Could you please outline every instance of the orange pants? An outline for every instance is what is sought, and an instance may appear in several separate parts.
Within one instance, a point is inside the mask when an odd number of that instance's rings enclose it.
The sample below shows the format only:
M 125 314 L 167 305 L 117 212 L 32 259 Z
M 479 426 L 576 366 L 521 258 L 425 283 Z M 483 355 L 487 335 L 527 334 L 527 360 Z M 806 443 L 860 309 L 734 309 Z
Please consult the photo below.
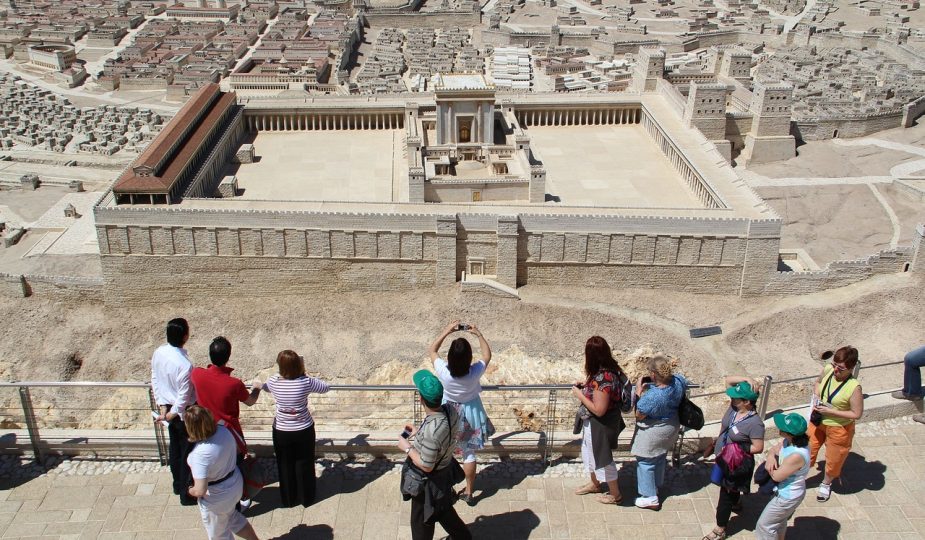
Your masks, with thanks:
M 855 431 L 855 426 L 853 422 L 845 426 L 830 426 L 824 425 L 816 426 L 810 423 L 808 427 L 808 435 L 810 444 L 811 466 L 815 464 L 819 451 L 824 443 L 826 447 L 826 458 L 825 473 L 833 479 L 840 477 L 842 468 L 850 451 Z

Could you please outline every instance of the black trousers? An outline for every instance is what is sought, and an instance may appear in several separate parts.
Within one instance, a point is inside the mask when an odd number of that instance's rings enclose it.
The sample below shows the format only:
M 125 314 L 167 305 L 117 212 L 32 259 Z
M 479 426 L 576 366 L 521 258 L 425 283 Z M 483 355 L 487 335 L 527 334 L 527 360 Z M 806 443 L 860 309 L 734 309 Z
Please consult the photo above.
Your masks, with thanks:
M 740 502 L 742 494 L 738 491 L 733 491 L 731 492 L 721 487 L 717 505 L 716 514 L 716 522 L 717 526 L 724 528 L 728 525 L 733 507 Z
M 187 458 L 194 446 L 189 441 L 184 422 L 177 416 L 168 423 L 169 450 L 168 454 L 169 466 L 173 480 L 173 491 L 180 496 L 181 504 L 196 504 L 197 500 L 188 494 L 188 489 L 193 483 L 191 471 L 187 463 Z
M 465 524 L 452 506 L 441 512 L 433 514 L 431 523 L 424 522 L 424 494 L 411 498 L 411 509 L 410 522 L 412 533 L 412 540 L 433 540 L 435 532 L 435 525 L 438 521 L 452 540 L 471 540 L 472 536 Z
M 298 431 L 281 431 L 273 428 L 273 441 L 278 471 L 281 501 L 282 507 L 293 507 L 300 504 L 306 508 L 314 503 L 316 488 L 315 465 L 315 427 L 313 425 L 306 429 Z

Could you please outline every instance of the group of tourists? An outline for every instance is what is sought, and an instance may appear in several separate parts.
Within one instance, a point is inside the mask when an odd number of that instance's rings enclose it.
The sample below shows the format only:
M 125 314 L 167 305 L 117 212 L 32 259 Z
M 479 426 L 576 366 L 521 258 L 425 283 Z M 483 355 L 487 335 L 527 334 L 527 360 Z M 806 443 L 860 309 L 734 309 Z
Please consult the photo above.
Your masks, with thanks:
M 248 508 L 241 467 L 248 450 L 239 419 L 239 405 L 254 405 L 263 389 L 273 394 L 276 404 L 273 432 L 281 502 L 284 507 L 311 505 L 315 499 L 315 428 L 308 406 L 308 394 L 328 392 L 328 383 L 306 375 L 303 357 L 288 349 L 277 354 L 278 373 L 264 383 L 254 382 L 251 391 L 230 373 L 231 342 L 217 336 L 209 346 L 210 367 L 192 367 L 184 348 L 190 329 L 185 319 L 172 319 L 167 326 L 167 341 L 152 356 L 152 385 L 158 408 L 155 419 L 167 425 L 173 489 L 185 506 L 198 504 L 208 536 L 213 539 L 258 538 L 242 512 Z M 766 460 L 755 470 L 755 456 L 765 452 L 765 425 L 756 408 L 762 385 L 748 377 L 726 376 L 724 381 L 730 406 L 722 417 L 719 435 L 703 450 L 704 457 L 716 456 L 710 480 L 719 486 L 715 527 L 703 540 L 722 540 L 733 514 L 740 513 L 753 480 L 772 496 L 761 514 L 754 532 L 759 539 L 783 539 L 790 518 L 805 497 L 807 477 L 823 445 L 827 446 L 824 473 L 815 498 L 820 502 L 828 501 L 851 448 L 855 423 L 863 414 L 862 388 L 853 373 L 858 361 L 858 349 L 848 346 L 822 354 L 827 363 L 816 380 L 811 418 L 794 413 L 774 415 L 773 420 L 783 440 L 766 451 Z M 476 456 L 495 431 L 482 403 L 480 381 L 491 361 L 491 347 L 477 326 L 454 321 L 445 326 L 428 348 L 433 370 L 421 369 L 411 377 L 426 415 L 418 426 L 406 425 L 396 445 L 407 457 L 402 468 L 401 493 L 410 502 L 412 539 L 433 539 L 436 523 L 440 523 L 452 539 L 469 539 L 472 535 L 453 507 L 457 500 L 475 506 Z M 600 504 L 619 505 L 623 502 L 613 451 L 625 426 L 622 414 L 633 412 L 636 420 L 630 453 L 636 458 L 636 507 L 657 511 L 661 508 L 668 454 L 674 449 L 681 427 L 680 410 L 689 384 L 667 357 L 658 354 L 647 361 L 645 373 L 633 382 L 614 358 L 606 339 L 593 335 L 585 344 L 584 379 L 575 383 L 572 392 L 578 403 L 574 432 L 581 435 L 581 459 L 590 481 L 575 490 L 576 495 L 595 494 Z M 925 347 L 907 356 L 907 385 L 896 396 L 901 399 L 921 399 L 921 383 L 908 373 L 925 353 Z M 451 341 L 444 358 L 439 354 L 445 340 L 454 334 L 469 334 L 478 341 L 480 359 L 476 360 L 469 339 L 460 335 Z

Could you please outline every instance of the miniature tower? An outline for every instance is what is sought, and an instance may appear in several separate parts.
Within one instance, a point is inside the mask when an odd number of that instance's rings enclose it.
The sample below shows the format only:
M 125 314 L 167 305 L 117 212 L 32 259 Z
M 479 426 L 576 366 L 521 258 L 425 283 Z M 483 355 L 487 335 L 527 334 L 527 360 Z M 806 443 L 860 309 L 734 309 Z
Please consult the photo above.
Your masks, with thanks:
M 730 90 L 726 85 L 718 83 L 703 83 L 691 82 L 686 106 L 684 112 L 684 122 L 687 127 L 697 128 L 708 139 L 714 143 L 727 160 L 731 160 L 731 144 L 726 138 L 726 97 Z
M 768 84 L 756 81 L 749 112 L 753 115 L 751 129 L 747 135 L 742 156 L 746 163 L 755 164 L 788 159 L 795 156 L 795 139 L 790 133 L 793 87 L 790 83 L 783 82 Z
M 726 77 L 738 80 L 745 83 L 751 79 L 751 53 L 740 47 L 736 47 L 729 50 L 724 51 L 720 68 L 720 75 Z
M 656 90 L 657 80 L 664 77 L 665 53 L 658 49 L 640 49 L 637 57 L 632 79 L 632 89 L 639 92 L 652 91 Z

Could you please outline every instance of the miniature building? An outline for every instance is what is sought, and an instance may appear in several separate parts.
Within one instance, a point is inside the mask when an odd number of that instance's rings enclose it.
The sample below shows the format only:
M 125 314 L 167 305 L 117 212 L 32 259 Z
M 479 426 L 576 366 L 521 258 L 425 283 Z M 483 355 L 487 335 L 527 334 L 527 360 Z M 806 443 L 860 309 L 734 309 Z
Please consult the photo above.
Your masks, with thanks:
M 665 60 L 665 52 L 655 49 L 640 49 L 636 60 L 631 87 L 634 90 L 640 92 L 656 90 L 657 81 L 663 78 L 664 74 Z
M 395 289 L 442 286 L 458 281 L 463 272 L 477 273 L 512 288 L 529 283 L 659 287 L 718 293 L 761 294 L 777 268 L 781 221 L 737 176 L 697 129 L 688 128 L 662 93 L 507 96 L 498 104 L 490 80 L 479 74 L 442 74 L 434 80 L 435 93 L 410 96 L 319 96 L 312 100 L 258 99 L 235 105 L 233 96 L 208 86 L 197 93 L 93 210 L 108 302 L 127 302 L 192 291 L 235 295 L 242 285 L 257 294 L 305 293 L 333 289 Z M 255 163 L 234 163 L 245 134 L 265 154 Z M 594 162 L 574 158 L 582 152 L 602 157 Z M 230 175 L 235 175 L 239 188 L 232 193 Z
M 38 176 L 34 174 L 27 174 L 20 177 L 20 183 L 22 190 L 27 191 L 34 191 L 39 187 L 40 181 Z
M 767 84 L 756 82 L 754 94 L 750 109 L 753 116 L 751 128 L 746 138 L 743 158 L 746 163 L 756 164 L 788 159 L 796 155 L 795 137 L 790 134 L 790 127 L 793 86 L 787 83 Z
M 49 44 L 30 46 L 28 50 L 29 56 L 29 62 L 35 65 L 48 69 L 59 71 L 65 71 L 73 65 L 77 58 L 75 50 L 73 46 L 63 44 L 59 45 Z

